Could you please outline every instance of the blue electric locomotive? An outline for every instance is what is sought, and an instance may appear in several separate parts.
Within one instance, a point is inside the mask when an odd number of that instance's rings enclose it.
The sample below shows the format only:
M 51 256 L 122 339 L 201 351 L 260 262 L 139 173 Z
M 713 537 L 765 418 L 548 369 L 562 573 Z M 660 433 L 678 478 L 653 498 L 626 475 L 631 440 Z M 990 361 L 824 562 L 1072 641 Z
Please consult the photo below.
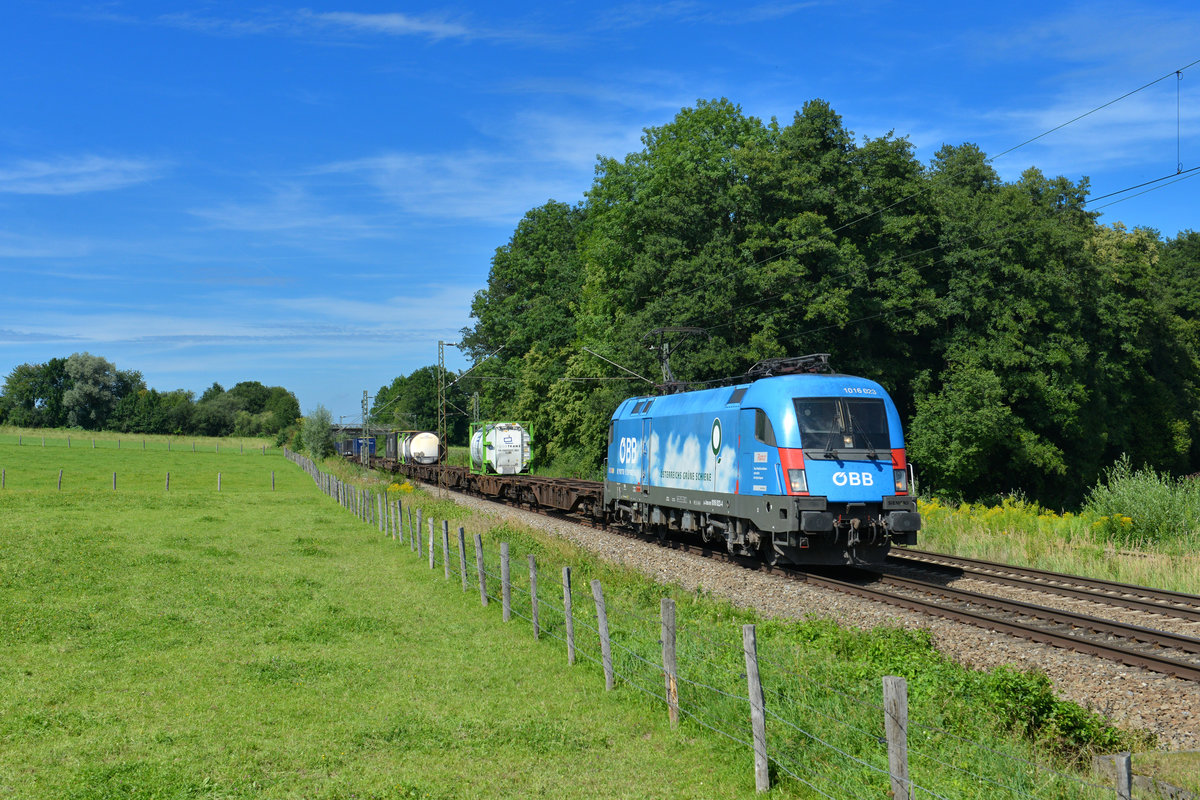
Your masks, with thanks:
M 922 521 L 909 490 L 909 472 L 899 415 L 889 395 L 879 384 L 863 378 L 829 373 L 768 374 L 734 386 L 625 400 L 610 422 L 604 501 L 610 517 L 665 536 L 667 531 L 692 532 L 711 543 L 724 542 L 731 554 L 760 556 L 770 563 L 845 565 L 880 563 L 893 543 L 914 544 Z M 826 357 L 788 360 L 809 369 L 826 365 Z

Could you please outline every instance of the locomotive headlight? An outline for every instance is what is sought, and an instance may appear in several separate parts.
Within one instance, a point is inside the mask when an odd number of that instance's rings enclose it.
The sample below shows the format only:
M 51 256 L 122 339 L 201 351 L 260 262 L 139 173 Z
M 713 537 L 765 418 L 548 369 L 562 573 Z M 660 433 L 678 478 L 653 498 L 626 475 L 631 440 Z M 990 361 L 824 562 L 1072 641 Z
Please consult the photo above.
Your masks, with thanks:
M 907 492 L 907 471 L 903 469 L 895 469 L 894 474 L 895 492 Z
M 788 475 L 791 492 L 796 493 L 806 493 L 808 490 L 805 469 L 788 469 Z

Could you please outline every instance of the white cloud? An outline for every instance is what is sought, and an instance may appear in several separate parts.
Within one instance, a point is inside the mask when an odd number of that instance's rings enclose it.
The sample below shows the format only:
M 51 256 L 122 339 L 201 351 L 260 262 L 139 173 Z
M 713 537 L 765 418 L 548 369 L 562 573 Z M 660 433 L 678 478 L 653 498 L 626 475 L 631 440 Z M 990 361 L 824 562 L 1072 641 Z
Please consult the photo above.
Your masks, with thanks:
M 414 16 L 402 13 L 378 13 L 334 12 L 311 14 L 304 12 L 301 18 L 308 18 L 320 23 L 352 30 L 391 35 L 428 37 L 436 41 L 448 38 L 458 38 L 467 39 L 476 37 L 480 34 L 461 23 L 438 18 Z
M 22 160 L 5 167 L 0 165 L 0 193 L 48 195 L 66 195 L 113 190 L 154 180 L 160 176 L 164 168 L 161 163 L 143 159 L 115 158 L 88 155 L 42 160 Z
M 494 224 L 513 224 L 531 207 L 541 204 L 552 197 L 569 203 L 581 195 L 585 185 L 576 185 L 553 170 L 539 170 L 525 160 L 514 155 L 501 155 L 477 150 L 450 154 L 389 153 L 373 157 L 334 163 L 321 168 L 318 172 L 358 176 L 403 212 L 422 216 L 456 220 L 467 219 Z
M 306 189 L 294 184 L 275 189 L 271 197 L 261 203 L 227 202 L 212 207 L 190 209 L 189 213 L 208 222 L 214 227 L 229 230 L 256 232 L 298 233 L 307 236 L 318 234 L 326 238 L 345 239 L 385 236 L 382 226 L 366 217 L 324 211 Z
M 75 258 L 88 255 L 92 250 L 92 244 L 78 240 L 57 238 L 32 237 L 0 231 L 0 258 L 25 259 Z

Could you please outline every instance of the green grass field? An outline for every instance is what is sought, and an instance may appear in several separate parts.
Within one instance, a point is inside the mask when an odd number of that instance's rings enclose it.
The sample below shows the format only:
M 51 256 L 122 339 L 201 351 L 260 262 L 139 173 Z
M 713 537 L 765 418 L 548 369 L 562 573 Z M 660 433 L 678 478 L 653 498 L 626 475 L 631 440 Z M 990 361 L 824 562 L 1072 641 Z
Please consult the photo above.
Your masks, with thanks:
M 65 436 L 42 447 L 0 437 L 0 463 L 7 484 L 0 494 L 0 796 L 63 798 L 303 797 L 307 798 L 598 797 L 736 797 L 754 792 L 750 755 L 740 748 L 732 754 L 719 738 L 670 731 L 663 712 L 629 700 L 629 688 L 606 693 L 596 671 L 567 665 L 562 649 L 535 645 L 527 627 L 499 624 L 499 608 L 480 609 L 478 595 L 468 593 L 337 506 L 276 451 L 221 446 L 220 453 L 149 447 L 65 445 Z

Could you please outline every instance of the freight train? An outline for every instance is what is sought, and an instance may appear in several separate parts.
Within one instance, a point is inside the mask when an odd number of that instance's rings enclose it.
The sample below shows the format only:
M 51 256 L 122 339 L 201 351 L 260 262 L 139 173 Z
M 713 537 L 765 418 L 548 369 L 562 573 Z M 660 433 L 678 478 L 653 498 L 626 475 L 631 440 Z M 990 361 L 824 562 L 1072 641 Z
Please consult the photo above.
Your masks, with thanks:
M 911 488 L 912 472 L 906 457 L 901 423 L 894 403 L 881 385 L 865 378 L 832 373 L 826 354 L 760 362 L 739 382 L 718 388 L 628 398 L 616 409 L 609 423 L 605 481 L 598 482 L 480 473 L 460 467 L 376 459 L 377 465 L 434 484 L 519 504 L 582 515 L 604 524 L 620 524 L 664 538 L 670 535 L 694 536 L 737 555 L 759 557 L 771 564 L 850 565 L 882 563 L 892 544 L 914 544 L 922 523 Z

